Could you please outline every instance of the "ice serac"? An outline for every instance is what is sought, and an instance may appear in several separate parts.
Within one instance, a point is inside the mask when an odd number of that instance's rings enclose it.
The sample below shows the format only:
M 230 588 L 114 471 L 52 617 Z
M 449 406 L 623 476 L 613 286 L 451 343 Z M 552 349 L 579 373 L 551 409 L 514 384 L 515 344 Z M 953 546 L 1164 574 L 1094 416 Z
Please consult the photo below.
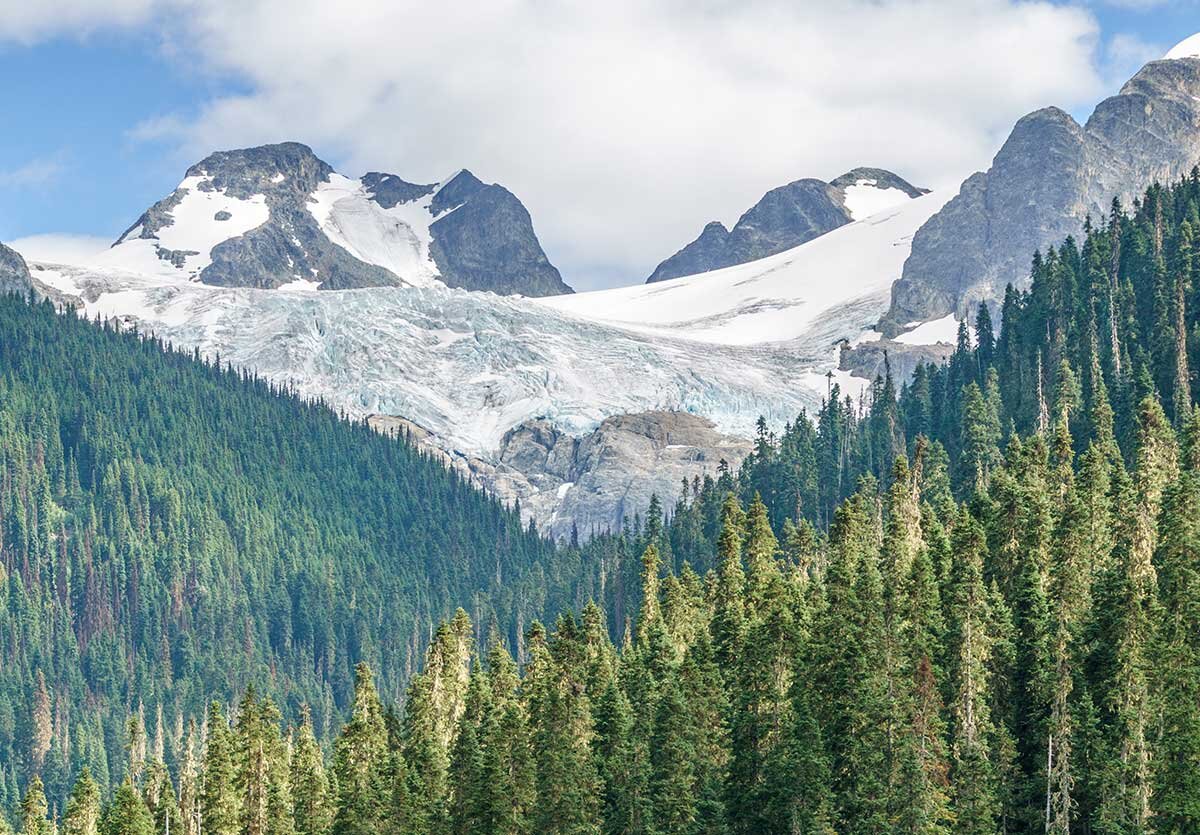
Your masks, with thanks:
M 960 192 L 916 234 L 901 280 L 895 286 L 884 330 L 895 331 L 909 321 L 937 319 L 951 312 L 964 313 L 981 301 L 998 299 L 1008 283 L 1019 283 L 1028 277 L 1032 252 L 1058 243 L 1068 235 L 1079 235 L 1088 216 L 1098 219 L 1109 211 L 1114 197 L 1128 203 L 1153 182 L 1166 182 L 1187 175 L 1200 161 L 1200 58 L 1185 57 L 1148 63 L 1117 94 L 1100 103 L 1084 126 L 1058 108 L 1047 108 L 1027 115 L 1018 122 L 986 172 L 974 174 L 963 183 Z
M 861 167 L 852 170 L 828 183 L 818 179 L 801 179 L 769 191 L 741 217 L 730 231 L 717 221 L 709 223 L 698 238 L 658 265 L 646 284 L 742 264 L 786 251 L 842 226 L 926 193 L 926 189 L 917 188 L 885 169 Z
M 20 254 L 0 242 L 0 294 L 18 293 L 23 295 L 29 293 L 32 287 L 30 274 L 25 261 Z
M 343 177 L 301 143 L 286 143 L 215 153 L 190 168 L 178 189 L 142 214 L 101 260 L 103 266 L 188 279 L 210 285 L 264 289 L 306 285 L 332 290 L 385 286 L 416 287 L 438 281 L 454 287 L 536 296 L 570 292 L 540 246 L 527 211 L 516 197 L 499 185 L 486 185 L 465 171 L 441 184 L 416 184 L 385 172 L 371 172 L 359 180 Z

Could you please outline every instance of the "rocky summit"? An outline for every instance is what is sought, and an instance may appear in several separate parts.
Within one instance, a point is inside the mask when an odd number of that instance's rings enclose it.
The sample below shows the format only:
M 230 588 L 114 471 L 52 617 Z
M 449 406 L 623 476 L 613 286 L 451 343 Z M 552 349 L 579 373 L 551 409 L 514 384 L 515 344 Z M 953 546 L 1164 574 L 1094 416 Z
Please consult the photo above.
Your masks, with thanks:
M 1026 115 L 1018 122 L 986 172 L 976 173 L 964 182 L 958 195 L 917 232 L 900 281 L 896 283 L 884 329 L 893 332 L 908 323 L 966 311 L 981 301 L 998 299 L 1007 283 L 1019 283 L 1029 276 L 1030 253 L 1082 232 L 1086 217 L 1099 220 L 1118 198 L 1128 205 L 1148 184 L 1166 183 L 1189 174 L 1200 161 L 1200 57 L 1183 57 L 1148 63 L 1115 95 L 1100 103 L 1083 126 L 1061 109 L 1050 107 Z
M 210 285 L 272 289 L 289 285 L 329 290 L 384 286 L 425 286 L 432 282 L 474 290 L 537 296 L 572 292 L 541 248 L 529 214 L 516 196 L 498 184 L 486 184 L 464 169 L 441 183 L 416 184 L 389 173 L 371 172 L 357 180 L 342 176 L 301 143 L 286 143 L 215 153 L 190 168 L 178 188 L 145 212 L 117 241 L 104 259 L 106 265 L 144 273 L 172 273 Z
M 928 192 L 913 186 L 898 176 L 884 169 L 859 167 L 829 182 L 811 178 L 798 180 L 768 192 L 740 218 L 731 231 L 718 221 L 708 223 L 698 238 L 659 264 L 646 283 L 652 283 L 749 262 L 788 250 L 844 225 Z

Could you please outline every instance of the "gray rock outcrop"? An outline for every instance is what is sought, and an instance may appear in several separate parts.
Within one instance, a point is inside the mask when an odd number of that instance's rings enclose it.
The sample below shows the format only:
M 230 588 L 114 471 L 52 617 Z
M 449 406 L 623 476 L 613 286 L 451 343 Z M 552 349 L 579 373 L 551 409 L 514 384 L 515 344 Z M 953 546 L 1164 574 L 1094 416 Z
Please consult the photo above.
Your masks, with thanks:
M 511 192 L 497 184 L 485 184 L 464 169 L 437 192 L 430 207 L 436 219 L 430 228 L 432 239 L 430 251 L 444 282 L 449 286 L 472 290 L 485 290 L 507 295 L 548 296 L 573 292 L 546 256 L 536 236 L 528 210 Z
M 885 169 L 859 167 L 827 183 L 817 179 L 802 179 L 769 191 L 728 230 L 718 221 L 709 222 L 698 238 L 658 265 L 646 283 L 651 283 L 749 262 L 781 252 L 804 243 L 852 221 L 853 217 L 846 204 L 846 189 L 864 180 L 881 189 L 897 188 L 912 198 L 928 192 L 912 185 Z
M 982 301 L 1001 298 L 1005 285 L 1027 280 L 1033 252 L 1059 243 L 1069 235 L 1079 235 L 1088 216 L 1098 219 L 1108 212 L 1115 197 L 1128 204 L 1154 182 L 1168 182 L 1188 174 L 1200 161 L 1200 58 L 1152 61 L 1127 82 L 1118 94 L 1100 103 L 1084 126 L 1060 109 L 1048 108 L 1027 115 L 1018 122 L 986 172 L 974 174 L 963 183 L 959 193 L 917 232 L 901 278 L 893 287 L 891 308 L 882 325 L 886 333 L 896 333 L 908 322 L 938 318 L 951 312 L 965 313 Z
M 0 294 L 18 293 L 24 295 L 29 293 L 32 285 L 30 274 L 27 266 L 22 256 L 14 250 L 0 243 Z
M 398 417 L 374 416 L 369 423 L 381 431 L 406 433 L 411 440 L 440 456 L 445 462 L 509 504 L 520 502 L 524 518 L 535 520 L 542 531 L 558 539 L 567 539 L 575 529 L 582 539 L 602 531 L 619 530 L 624 523 L 646 513 L 652 495 L 657 494 L 665 507 L 672 507 L 681 494 L 681 482 L 706 475 L 716 477 L 721 460 L 735 469 L 752 449 L 750 440 L 721 434 L 707 418 L 680 412 L 655 411 L 609 417 L 591 432 L 579 437 L 564 433 L 545 420 L 528 421 L 507 432 L 496 455 L 487 460 L 446 452 L 426 430 Z

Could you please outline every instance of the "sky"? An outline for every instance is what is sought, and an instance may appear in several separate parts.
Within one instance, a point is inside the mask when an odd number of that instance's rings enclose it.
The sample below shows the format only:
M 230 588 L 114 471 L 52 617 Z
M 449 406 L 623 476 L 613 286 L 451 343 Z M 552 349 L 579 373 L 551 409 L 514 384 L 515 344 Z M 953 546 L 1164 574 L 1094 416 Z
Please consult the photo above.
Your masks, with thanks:
M 1099 0 L 1073 3 L 976 0 L 619 0 L 588 4 L 555 0 L 476 0 L 460 4 L 402 0 L 0 0 L 0 83 L 5 111 L 0 134 L 0 236 L 33 256 L 97 250 L 114 240 L 145 208 L 174 189 L 188 166 L 215 150 L 296 139 L 348 176 L 381 169 L 415 182 L 434 182 L 463 167 L 516 193 L 529 209 L 544 249 L 570 284 L 581 290 L 638 282 L 715 218 L 730 225 L 768 189 L 805 176 L 830 179 L 859 164 L 889 168 L 920 186 L 954 189 L 966 174 L 986 166 L 1016 119 L 1035 108 L 1058 104 L 1081 119 L 1143 64 L 1200 29 L 1200 0 Z

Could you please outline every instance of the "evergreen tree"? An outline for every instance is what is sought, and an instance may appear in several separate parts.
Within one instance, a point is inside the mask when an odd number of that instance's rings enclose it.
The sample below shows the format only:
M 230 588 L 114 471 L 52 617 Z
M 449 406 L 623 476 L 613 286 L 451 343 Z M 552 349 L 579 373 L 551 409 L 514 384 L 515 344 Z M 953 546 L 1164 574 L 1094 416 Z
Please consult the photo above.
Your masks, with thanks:
M 63 835 L 98 835 L 101 818 L 101 804 L 99 788 L 91 776 L 90 770 L 85 767 L 76 781 L 69 798 L 63 822 Z
M 104 835 L 154 835 L 154 823 L 149 810 L 133 785 L 131 776 L 127 778 L 118 789 L 111 804 L 104 814 L 103 829 Z
M 219 703 L 213 702 L 210 706 L 207 718 L 207 741 L 204 758 L 202 789 L 200 796 L 201 831 L 207 835 L 238 835 L 240 831 L 240 815 L 241 807 L 238 794 L 235 760 L 235 741 Z
M 302 710 L 302 720 L 295 738 L 295 746 L 292 758 L 290 776 L 294 807 L 294 828 L 296 835 L 326 835 L 331 825 L 330 797 L 322 753 L 315 738 L 310 711 L 306 705 Z
M 51 835 L 53 828 L 47 817 L 48 813 L 48 807 L 41 778 L 35 775 L 29 783 L 20 805 L 21 829 L 21 835 Z
M 344 727 L 335 747 L 334 770 L 337 782 L 338 800 L 332 826 L 333 835 L 370 835 L 384 830 L 389 796 L 385 768 L 387 761 L 387 736 L 382 707 L 374 684 L 372 671 L 366 663 L 360 663 L 356 669 L 354 704 L 350 722 Z

